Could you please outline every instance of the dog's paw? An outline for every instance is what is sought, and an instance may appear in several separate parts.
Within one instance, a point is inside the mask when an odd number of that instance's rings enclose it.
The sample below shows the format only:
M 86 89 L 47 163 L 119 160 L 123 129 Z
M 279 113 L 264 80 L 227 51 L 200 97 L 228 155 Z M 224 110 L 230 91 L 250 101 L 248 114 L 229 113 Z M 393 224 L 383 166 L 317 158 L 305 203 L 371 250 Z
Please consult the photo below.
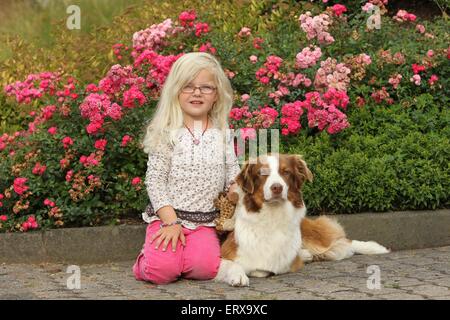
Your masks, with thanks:
M 242 267 L 238 265 L 234 265 L 230 271 L 229 269 L 228 279 L 228 283 L 232 286 L 249 286 L 249 279 L 245 273 L 245 272 Z
M 229 284 L 232 286 L 237 287 L 249 286 L 249 278 L 244 274 L 240 275 L 236 275 L 230 278 Z

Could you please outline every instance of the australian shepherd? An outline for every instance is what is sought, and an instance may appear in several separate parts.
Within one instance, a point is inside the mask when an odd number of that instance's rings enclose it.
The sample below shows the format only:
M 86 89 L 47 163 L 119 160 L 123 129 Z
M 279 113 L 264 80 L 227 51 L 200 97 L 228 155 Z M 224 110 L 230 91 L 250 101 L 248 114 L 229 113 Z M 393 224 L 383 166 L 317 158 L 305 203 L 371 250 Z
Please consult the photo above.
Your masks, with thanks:
M 313 175 L 300 155 L 274 154 L 268 154 L 246 162 L 236 180 L 238 185 L 237 192 L 239 197 L 234 214 L 234 231 L 230 232 L 221 248 L 222 258 L 220 268 L 215 280 L 226 282 L 233 286 L 249 286 L 249 277 L 266 277 L 270 275 L 297 271 L 303 266 L 303 262 L 308 262 L 314 260 L 338 260 L 350 257 L 355 253 L 364 254 L 382 254 L 390 251 L 374 241 L 360 241 L 347 239 L 345 232 L 341 225 L 334 219 L 324 216 L 314 219 L 305 218 L 306 210 L 301 191 L 304 181 L 312 181 Z

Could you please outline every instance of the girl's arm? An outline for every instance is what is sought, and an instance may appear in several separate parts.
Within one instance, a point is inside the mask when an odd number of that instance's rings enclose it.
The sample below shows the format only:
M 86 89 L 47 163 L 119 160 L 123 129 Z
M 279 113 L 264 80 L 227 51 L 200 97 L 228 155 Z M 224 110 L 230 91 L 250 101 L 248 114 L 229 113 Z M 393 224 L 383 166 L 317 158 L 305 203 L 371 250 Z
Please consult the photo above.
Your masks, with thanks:
M 171 159 L 172 151 L 170 148 L 166 151 L 149 152 L 149 157 L 147 165 L 147 170 L 145 182 L 150 201 L 151 201 L 155 211 L 166 226 L 161 225 L 161 227 L 151 238 L 150 243 L 156 240 L 155 250 L 157 250 L 162 244 L 162 250 L 165 251 L 171 242 L 172 246 L 172 251 L 175 252 L 179 239 L 184 247 L 185 243 L 185 239 L 182 227 L 180 224 L 171 224 L 176 222 L 177 218 L 175 211 L 171 204 L 167 188 L 169 175 L 171 164 Z
M 176 221 L 177 221 L 177 217 L 173 207 L 171 206 L 164 206 L 157 211 L 157 213 L 159 217 L 164 224 L 170 224 Z
M 164 223 L 171 223 L 177 220 L 177 216 L 169 200 L 168 191 L 167 189 L 169 172 L 170 171 L 171 155 L 171 151 L 154 151 L 149 153 L 145 183 L 149 198 L 155 211 Z

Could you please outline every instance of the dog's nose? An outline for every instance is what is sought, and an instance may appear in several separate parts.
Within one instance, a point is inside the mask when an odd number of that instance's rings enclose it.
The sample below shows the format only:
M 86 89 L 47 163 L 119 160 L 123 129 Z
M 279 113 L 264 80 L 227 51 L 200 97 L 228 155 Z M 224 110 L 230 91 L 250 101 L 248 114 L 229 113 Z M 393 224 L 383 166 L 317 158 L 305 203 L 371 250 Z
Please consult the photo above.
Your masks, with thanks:
M 280 194 L 282 192 L 283 188 L 283 186 L 279 183 L 273 183 L 271 187 L 271 192 L 272 190 L 273 194 Z

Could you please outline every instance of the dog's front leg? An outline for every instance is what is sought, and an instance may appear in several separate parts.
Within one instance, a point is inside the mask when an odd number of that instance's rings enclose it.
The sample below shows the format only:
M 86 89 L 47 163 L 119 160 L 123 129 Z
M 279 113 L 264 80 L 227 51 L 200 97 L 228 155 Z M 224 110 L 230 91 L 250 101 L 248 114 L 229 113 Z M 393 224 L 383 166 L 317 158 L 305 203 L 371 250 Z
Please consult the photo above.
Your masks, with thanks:
M 244 268 L 239 264 L 233 261 L 225 259 L 221 259 L 219 270 L 214 280 L 217 281 L 225 282 L 232 286 L 249 286 L 249 279 L 246 274 Z

